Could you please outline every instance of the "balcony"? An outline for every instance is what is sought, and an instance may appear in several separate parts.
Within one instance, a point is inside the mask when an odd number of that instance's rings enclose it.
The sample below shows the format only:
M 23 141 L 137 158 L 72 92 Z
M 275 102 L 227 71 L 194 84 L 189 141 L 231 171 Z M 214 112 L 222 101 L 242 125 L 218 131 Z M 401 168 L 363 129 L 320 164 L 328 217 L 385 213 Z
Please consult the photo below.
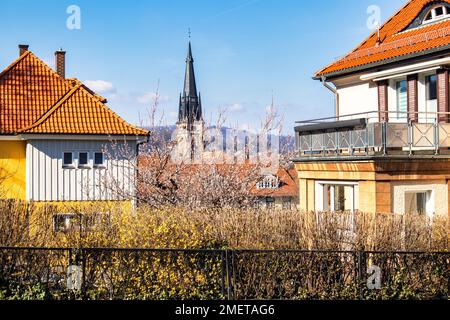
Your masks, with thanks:
M 296 139 L 297 161 L 307 161 L 324 159 L 378 157 L 437 157 L 450 156 L 450 113 L 407 113 L 389 112 L 380 117 L 379 112 L 356 114 L 334 118 L 325 118 L 299 122 L 295 130 Z M 381 118 L 390 118 L 388 122 L 378 120 Z

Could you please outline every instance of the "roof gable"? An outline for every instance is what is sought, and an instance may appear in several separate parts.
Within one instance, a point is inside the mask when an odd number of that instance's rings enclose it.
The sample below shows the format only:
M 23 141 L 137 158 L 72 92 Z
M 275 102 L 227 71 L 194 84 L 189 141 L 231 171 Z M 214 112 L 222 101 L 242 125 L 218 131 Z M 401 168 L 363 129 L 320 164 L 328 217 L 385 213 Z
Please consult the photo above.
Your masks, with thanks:
M 30 52 L 26 52 L 6 69 L 0 75 L 0 133 L 16 133 L 22 128 L 30 125 L 38 119 L 67 92 L 71 89 L 70 83 L 61 77 L 44 63 Z
M 23 54 L 0 74 L 0 134 L 34 133 L 57 134 L 129 135 L 148 135 L 147 131 L 135 127 L 127 123 L 105 105 L 106 99 L 96 94 L 76 79 L 66 79 L 60 76 L 31 52 L 27 51 Z
M 432 50 L 448 49 L 450 42 L 450 20 L 444 20 L 434 23 L 420 26 L 412 28 L 421 16 L 425 13 L 433 6 L 439 4 L 450 4 L 450 0 L 441 1 L 429 0 L 411 0 L 383 24 L 380 28 L 378 36 L 378 31 L 374 32 L 353 50 L 347 55 L 316 72 L 316 77 L 326 75 L 334 75 L 338 73 L 349 72 L 356 68 L 360 68 L 369 67 L 376 63 L 389 63 L 394 59 L 405 58 L 413 54 L 425 54 Z
M 104 105 L 97 97 L 92 95 L 82 84 L 76 86 L 59 102 L 54 106 L 35 123 L 31 126 L 20 131 L 24 133 L 30 133 L 49 134 L 55 132 L 63 134 L 96 134 L 100 135 L 104 134 L 111 135 L 147 135 L 146 131 L 135 127 L 129 124 L 122 119 L 115 113 Z

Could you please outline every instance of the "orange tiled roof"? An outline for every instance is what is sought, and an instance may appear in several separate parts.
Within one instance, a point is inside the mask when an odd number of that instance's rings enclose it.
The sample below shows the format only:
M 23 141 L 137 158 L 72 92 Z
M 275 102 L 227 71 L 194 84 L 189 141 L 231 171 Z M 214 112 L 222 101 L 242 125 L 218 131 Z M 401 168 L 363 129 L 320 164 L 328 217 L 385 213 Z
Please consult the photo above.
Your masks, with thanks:
M 372 34 L 354 50 L 342 58 L 322 69 L 316 73 L 316 77 L 342 72 L 349 71 L 354 68 L 368 66 L 374 63 L 387 62 L 392 59 L 401 57 L 405 57 L 415 54 L 424 54 L 428 51 L 434 49 L 438 50 L 450 45 L 450 20 L 445 20 L 413 29 L 405 30 L 429 4 L 442 2 L 433 0 L 411 0 L 385 23 L 380 29 L 380 43 L 377 45 L 378 35 L 377 31 Z M 444 2 L 450 3 L 450 0 L 444 0 Z
M 28 51 L 23 54 L 0 74 L 0 134 L 35 133 L 58 134 L 85 134 L 108 135 L 148 135 L 147 131 L 135 127 L 127 123 L 105 105 L 105 99 L 97 95 L 83 85 L 77 79 L 65 79 L 60 76 L 32 53 Z
M 276 175 L 280 181 L 280 187 L 277 189 L 257 189 L 256 186 L 252 188 L 251 192 L 256 196 L 265 197 L 299 197 L 299 189 L 297 171 L 293 169 L 288 170 L 280 167 Z

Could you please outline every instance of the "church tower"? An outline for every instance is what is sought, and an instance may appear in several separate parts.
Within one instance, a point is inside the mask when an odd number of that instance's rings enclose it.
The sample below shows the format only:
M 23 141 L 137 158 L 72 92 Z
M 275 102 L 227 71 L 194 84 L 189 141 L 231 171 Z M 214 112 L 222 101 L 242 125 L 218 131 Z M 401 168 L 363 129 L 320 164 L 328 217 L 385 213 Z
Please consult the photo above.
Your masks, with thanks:
M 180 94 L 179 103 L 179 112 L 177 126 L 177 134 L 178 150 L 187 156 L 192 160 L 196 157 L 200 156 L 203 151 L 203 138 L 204 124 L 201 99 L 201 95 L 197 91 L 194 67 L 194 61 L 192 53 L 191 43 L 189 41 L 186 63 L 186 67 L 183 93 Z

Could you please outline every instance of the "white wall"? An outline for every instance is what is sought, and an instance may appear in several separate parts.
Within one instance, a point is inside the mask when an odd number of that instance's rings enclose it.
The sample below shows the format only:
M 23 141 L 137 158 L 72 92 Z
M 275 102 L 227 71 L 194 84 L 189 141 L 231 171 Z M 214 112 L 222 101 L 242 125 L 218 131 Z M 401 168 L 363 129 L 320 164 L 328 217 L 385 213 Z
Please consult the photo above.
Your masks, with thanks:
M 121 187 L 129 193 L 134 192 L 135 168 L 120 151 L 120 157 L 113 151 L 121 148 L 126 149 L 131 153 L 135 155 L 136 142 L 117 142 L 118 147 L 113 147 L 109 141 L 39 140 L 32 140 L 27 142 L 27 199 L 34 201 L 75 201 L 98 200 L 122 200 L 122 198 L 109 187 L 105 189 L 105 182 L 113 179 L 119 183 Z M 62 158 L 64 152 L 74 152 L 74 159 L 78 158 L 78 151 L 89 151 L 90 168 L 78 168 L 76 165 L 74 169 L 63 168 Z M 93 152 L 99 152 L 104 150 L 107 145 L 108 151 L 105 155 L 105 168 L 94 168 L 93 163 Z
M 339 96 L 339 115 L 342 116 L 358 113 L 367 112 L 378 111 L 378 93 L 376 84 L 372 82 L 358 82 L 360 83 L 351 84 L 343 86 L 338 86 L 337 89 Z M 360 115 L 351 118 L 359 118 L 364 117 L 364 115 Z M 345 121 L 345 118 L 340 119 Z
M 418 183 L 417 181 L 404 181 L 400 182 L 392 182 L 393 196 L 393 202 L 394 213 L 399 214 L 405 214 L 405 192 L 426 192 L 431 191 L 432 195 L 432 200 L 433 211 L 437 214 L 447 214 L 448 210 L 448 189 L 446 181 L 434 181 L 422 182 Z

